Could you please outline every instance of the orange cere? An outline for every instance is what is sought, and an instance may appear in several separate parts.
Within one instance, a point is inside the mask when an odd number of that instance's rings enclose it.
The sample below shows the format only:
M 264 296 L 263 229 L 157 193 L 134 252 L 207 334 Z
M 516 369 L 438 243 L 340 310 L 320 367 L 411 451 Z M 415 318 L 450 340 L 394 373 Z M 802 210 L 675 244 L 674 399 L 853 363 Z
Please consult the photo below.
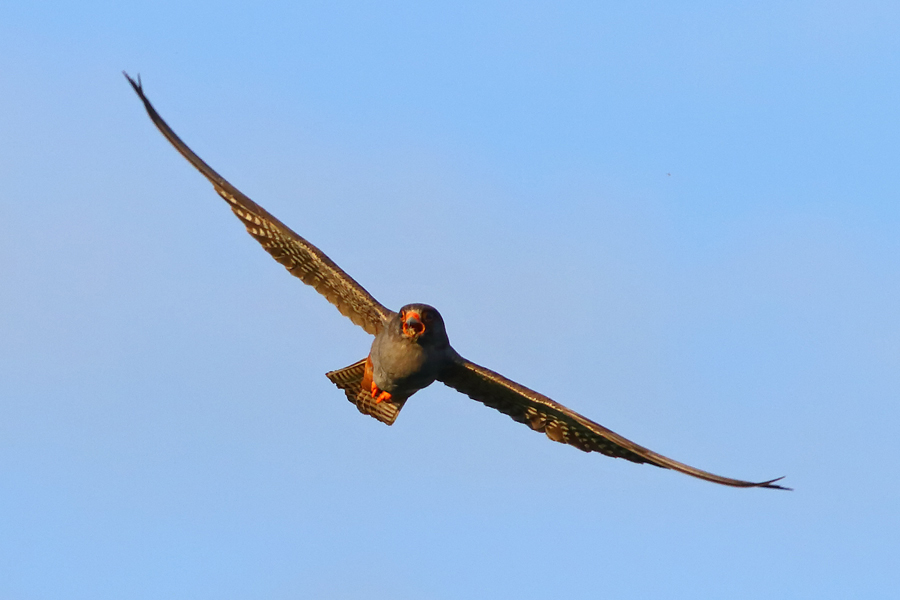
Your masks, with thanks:
M 425 326 L 420 315 L 417 311 L 411 310 L 403 313 L 403 322 L 402 326 L 404 335 L 410 336 L 411 335 L 421 335 L 425 330 Z M 416 322 L 410 325 L 406 324 L 409 318 L 414 318 Z

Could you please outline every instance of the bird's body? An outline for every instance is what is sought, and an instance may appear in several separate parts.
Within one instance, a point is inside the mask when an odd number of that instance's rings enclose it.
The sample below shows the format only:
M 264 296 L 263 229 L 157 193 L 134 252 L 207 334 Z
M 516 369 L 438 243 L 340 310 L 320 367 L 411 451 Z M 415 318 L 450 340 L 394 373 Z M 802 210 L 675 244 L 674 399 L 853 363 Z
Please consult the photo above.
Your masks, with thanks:
M 586 452 L 594 451 L 638 463 L 648 463 L 728 486 L 786 489 L 774 483 L 777 479 L 759 482 L 752 482 L 718 476 L 663 456 L 633 442 L 540 394 L 464 358 L 451 347 L 440 312 L 426 304 L 408 304 L 395 313 L 383 306 L 321 251 L 282 223 L 224 179 L 184 144 L 152 107 L 141 86 L 125 74 L 154 123 L 179 152 L 210 181 L 255 239 L 292 274 L 316 289 L 356 324 L 375 336 L 368 357 L 341 369 L 326 374 L 361 411 L 391 426 L 409 397 L 437 380 L 537 431 L 545 433 L 551 440 L 571 445 Z
M 440 314 L 432 307 L 422 304 L 411 304 L 402 308 L 374 338 L 369 357 L 372 367 L 372 381 L 377 389 L 388 393 L 393 397 L 405 399 L 434 382 L 445 367 L 452 362 L 456 354 L 450 345 Z M 411 314 L 418 315 L 420 326 L 425 328 L 421 334 L 416 334 L 408 325 L 406 317 Z M 426 319 L 430 319 L 429 323 L 422 323 Z

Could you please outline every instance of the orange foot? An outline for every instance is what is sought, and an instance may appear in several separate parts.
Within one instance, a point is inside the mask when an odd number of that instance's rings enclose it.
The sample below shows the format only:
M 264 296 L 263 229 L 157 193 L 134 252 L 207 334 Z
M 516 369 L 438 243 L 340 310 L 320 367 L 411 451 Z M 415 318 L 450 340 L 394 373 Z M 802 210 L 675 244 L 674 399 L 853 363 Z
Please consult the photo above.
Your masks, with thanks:
M 378 404 L 384 401 L 391 401 L 393 395 L 388 392 L 379 389 L 373 380 L 371 387 L 371 394 L 376 404 Z

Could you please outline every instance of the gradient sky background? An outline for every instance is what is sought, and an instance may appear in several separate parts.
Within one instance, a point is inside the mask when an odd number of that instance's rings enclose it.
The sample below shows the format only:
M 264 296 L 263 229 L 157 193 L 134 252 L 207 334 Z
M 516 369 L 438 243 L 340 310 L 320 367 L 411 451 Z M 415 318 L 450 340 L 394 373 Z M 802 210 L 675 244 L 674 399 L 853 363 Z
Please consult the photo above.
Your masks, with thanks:
M 0 597 L 12 599 L 835 598 L 895 598 L 900 588 L 900 316 L 900 6 L 895 2 L 528 2 L 381 3 L 13 2 L 0 14 Z M 151 101 L 188 144 L 238 187 L 321 248 L 389 307 L 425 300 L 442 310 L 454 345 L 468 357 L 535 388 L 650 448 L 723 475 L 754 479 L 786 475 L 792 493 L 732 489 L 558 445 L 438 384 L 416 395 L 392 429 L 361 415 L 323 375 L 365 356 L 371 339 L 261 251 L 206 182 L 161 138 L 120 72 L 140 73 Z

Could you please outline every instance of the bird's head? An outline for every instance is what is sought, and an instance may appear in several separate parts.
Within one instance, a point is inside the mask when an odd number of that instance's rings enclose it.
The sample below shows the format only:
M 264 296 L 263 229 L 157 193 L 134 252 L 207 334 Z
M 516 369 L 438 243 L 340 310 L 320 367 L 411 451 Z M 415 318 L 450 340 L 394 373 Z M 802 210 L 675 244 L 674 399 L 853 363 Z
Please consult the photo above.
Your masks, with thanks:
M 398 317 L 398 326 L 400 334 L 405 338 L 420 344 L 439 344 L 448 342 L 447 336 L 443 320 L 439 312 L 434 308 L 425 304 L 410 304 L 401 308 Z

